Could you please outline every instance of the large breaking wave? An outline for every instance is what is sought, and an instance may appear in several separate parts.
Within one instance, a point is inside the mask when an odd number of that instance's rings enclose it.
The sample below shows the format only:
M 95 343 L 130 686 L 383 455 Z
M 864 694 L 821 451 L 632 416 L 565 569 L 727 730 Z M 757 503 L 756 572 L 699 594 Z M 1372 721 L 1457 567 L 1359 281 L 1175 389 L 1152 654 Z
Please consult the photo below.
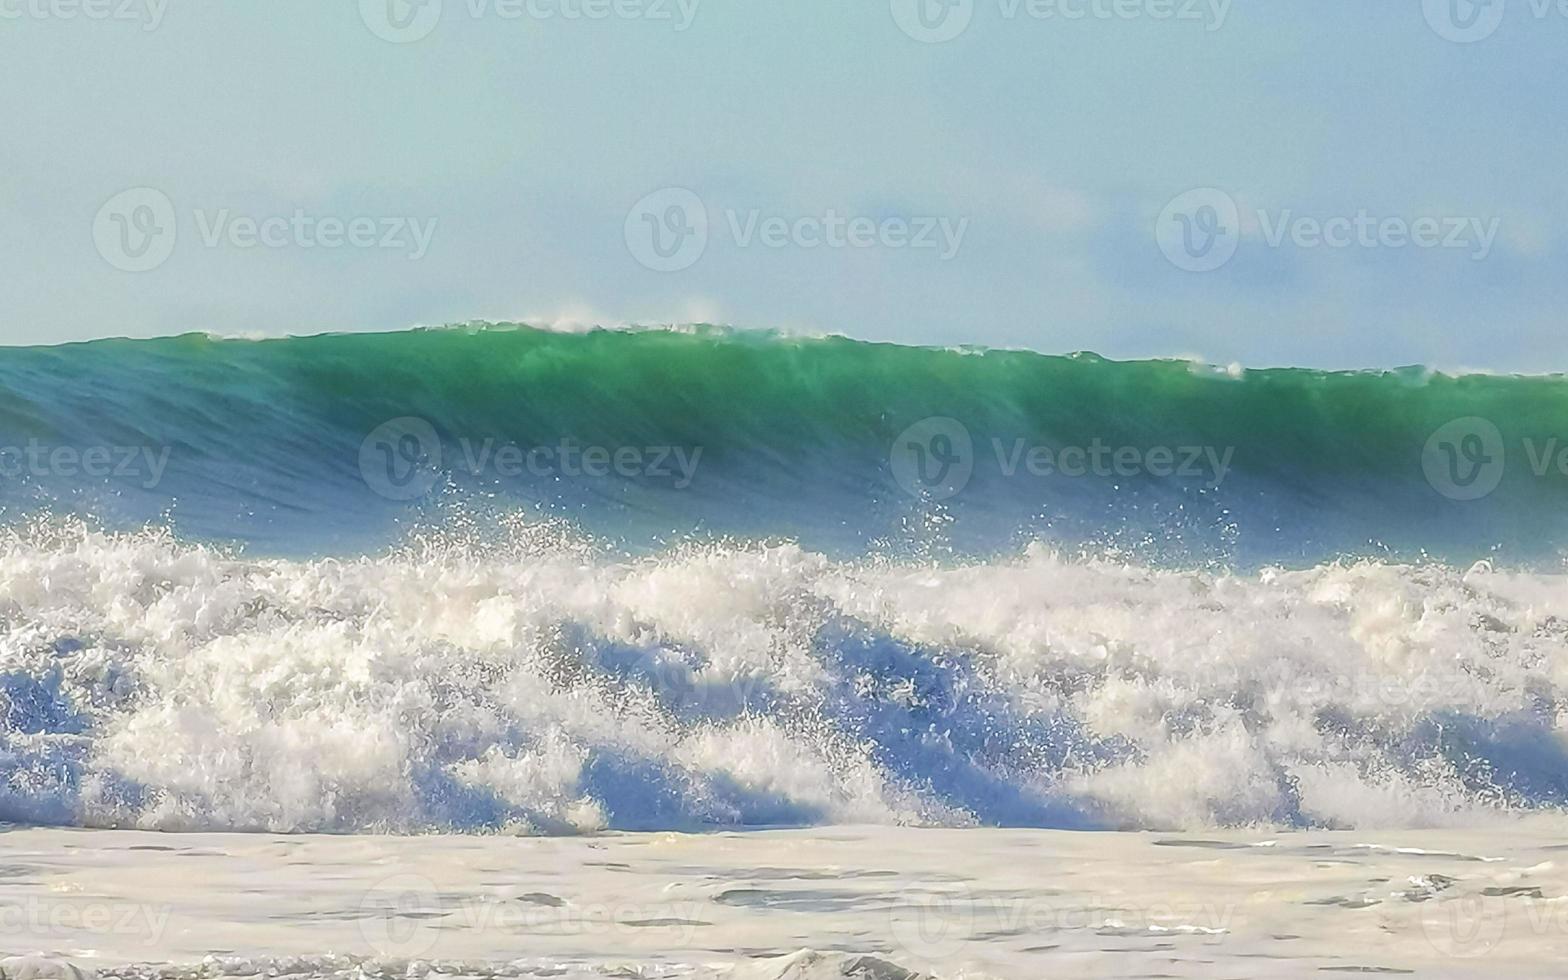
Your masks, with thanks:
M 1239 370 L 1002 352 L 944 351 L 706 330 L 563 335 L 509 328 L 240 342 L 196 336 L 0 353 L 0 820 L 178 829 L 569 832 L 866 822 L 1144 829 L 1249 824 L 1350 827 L 1467 823 L 1568 800 L 1567 478 L 1552 461 L 1568 420 L 1563 379 Z M 603 450 L 601 472 L 587 472 L 586 448 Z

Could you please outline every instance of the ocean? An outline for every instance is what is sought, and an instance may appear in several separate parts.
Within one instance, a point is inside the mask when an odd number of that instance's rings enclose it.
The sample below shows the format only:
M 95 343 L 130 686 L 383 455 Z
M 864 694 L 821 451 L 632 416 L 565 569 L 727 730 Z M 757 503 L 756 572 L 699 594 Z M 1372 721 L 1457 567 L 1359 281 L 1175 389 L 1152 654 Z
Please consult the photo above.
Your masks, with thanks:
M 273 927 L 307 888 L 286 870 L 295 845 L 367 884 L 315 909 L 345 922 L 418 924 L 496 901 L 570 910 L 570 878 L 497 899 L 503 872 L 569 848 L 580 871 L 598 846 L 699 911 L 607 917 L 625 932 L 561 936 L 534 923 L 430 930 L 424 951 L 326 932 L 302 972 L 407 971 L 411 956 L 518 975 L 838 977 L 1108 975 L 1159 967 L 1169 975 L 1259 975 L 1268 968 L 1480 969 L 1411 923 L 1459 895 L 1539 926 L 1518 955 L 1547 955 L 1559 901 L 1540 886 L 1568 796 L 1568 379 L 1400 370 L 1334 373 L 977 349 L 932 349 L 703 327 L 569 333 L 490 324 L 394 333 L 242 340 L 193 335 L 0 351 L 0 816 L 36 854 L 0 853 L 36 902 L 97 900 L 90 864 L 55 868 L 51 840 L 117 852 L 116 902 L 193 918 L 216 899 L 172 899 L 171 853 L 229 868 L 259 864 Z M 184 956 L 248 954 L 244 942 L 109 944 L 75 929 L 22 929 L 31 947 L 121 972 Z M 973 911 L 1032 853 L 1043 863 L 1023 879 L 1080 876 L 1032 895 L 1018 880 L 1005 895 L 1045 921 L 1006 929 Z M 961 938 L 908 940 L 909 894 L 939 896 L 942 924 L 963 910 Z M 1149 908 L 1200 873 L 1203 922 Z M 500 934 L 543 958 L 502 970 L 485 945 Z M 383 907 L 365 863 L 417 881 Z M 411 838 L 452 864 L 398 870 Z M 1369 922 L 1394 913 L 1410 944 L 1383 947 Z M 255 972 L 279 971 L 289 942 L 272 935 Z M 161 970 L 219 976 L 251 969 L 226 961 Z M 679 863 L 643 868 L 640 847 L 678 849 Z M 1293 884 L 1273 888 L 1245 877 L 1265 861 Z M 1311 868 L 1365 872 L 1314 890 Z M 804 954 L 826 922 L 860 924 Z M 1114 902 L 1097 890 L 1096 865 L 1117 869 Z M 920 863 L 920 840 L 938 842 L 946 859 Z M 1236 925 L 1266 907 L 1270 930 Z M 1315 926 L 1291 928 L 1282 901 Z

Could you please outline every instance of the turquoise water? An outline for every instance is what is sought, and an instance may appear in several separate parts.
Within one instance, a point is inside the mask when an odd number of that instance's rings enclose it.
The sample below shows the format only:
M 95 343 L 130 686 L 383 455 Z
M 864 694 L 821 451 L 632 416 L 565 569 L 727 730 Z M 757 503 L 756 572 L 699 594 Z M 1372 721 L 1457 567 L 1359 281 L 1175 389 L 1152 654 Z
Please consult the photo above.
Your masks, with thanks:
M 251 341 L 192 335 L 151 341 L 114 341 L 0 352 L 0 447 L 8 448 L 0 498 L 13 518 L 42 509 L 91 515 L 115 527 L 164 522 L 189 539 L 245 543 L 254 553 L 300 556 L 372 552 L 418 527 L 514 510 L 555 515 L 634 552 L 700 536 L 783 537 L 841 555 L 940 550 L 985 557 L 1043 539 L 1064 547 L 1114 548 L 1155 562 L 1305 563 L 1357 555 L 1554 563 L 1568 543 L 1568 385 L 1561 377 L 1451 377 L 1414 369 L 1353 374 L 1284 369 L 1231 372 L 1177 361 L 1125 362 L 1002 351 L 954 351 L 712 330 L 560 334 L 503 326 Z M 1457 499 L 1440 472 L 1486 477 L 1499 468 L 1497 487 L 1478 499 Z M 1432 445 L 1442 427 L 1467 418 L 1492 424 L 1501 444 L 1478 443 L 1466 427 Z M 96 475 L 48 463 L 63 446 L 67 461 L 102 446 Z M 962 459 L 931 451 L 952 445 L 951 436 L 969 440 Z

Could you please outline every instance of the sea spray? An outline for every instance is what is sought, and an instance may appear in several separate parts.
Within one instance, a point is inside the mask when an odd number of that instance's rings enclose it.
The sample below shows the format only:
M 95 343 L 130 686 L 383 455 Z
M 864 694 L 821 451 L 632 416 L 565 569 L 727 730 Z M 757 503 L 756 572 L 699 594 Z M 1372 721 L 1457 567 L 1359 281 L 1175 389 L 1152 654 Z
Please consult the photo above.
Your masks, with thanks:
M 1561 807 L 1568 795 L 1562 756 L 1568 577 L 1365 562 L 1245 574 L 1162 570 L 1103 559 L 1071 559 L 1037 546 L 1009 559 L 956 565 L 838 560 L 791 545 L 696 545 L 629 560 L 557 528 L 520 526 L 515 549 L 426 542 L 375 560 L 259 560 L 179 542 L 163 530 L 122 536 L 59 523 L 8 535 L 0 550 L 0 819 L 187 830 L 576 832 L 853 823 L 1131 828 L 1428 826 L 1484 823 L 1505 812 Z

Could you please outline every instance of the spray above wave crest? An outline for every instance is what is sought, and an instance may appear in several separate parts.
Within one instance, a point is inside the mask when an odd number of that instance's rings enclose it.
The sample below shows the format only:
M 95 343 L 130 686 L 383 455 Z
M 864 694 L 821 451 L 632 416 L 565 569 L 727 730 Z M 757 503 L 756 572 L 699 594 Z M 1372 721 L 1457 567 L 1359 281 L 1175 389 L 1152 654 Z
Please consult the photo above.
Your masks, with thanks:
M 1365 563 L 1250 575 L 1163 571 L 1106 561 L 1069 561 L 1037 548 L 1012 561 L 956 567 L 839 561 L 792 546 L 708 546 L 626 561 L 546 536 L 509 554 L 430 544 L 377 560 L 253 561 L 179 543 L 164 533 L 117 535 L 59 526 L 7 535 L 0 550 L 0 819 L 179 829 L 544 832 L 864 822 L 1158 828 L 1246 824 L 1389 826 L 1475 821 L 1498 811 L 1560 806 L 1568 796 L 1562 693 L 1567 682 L 1568 596 L 1563 577 Z

